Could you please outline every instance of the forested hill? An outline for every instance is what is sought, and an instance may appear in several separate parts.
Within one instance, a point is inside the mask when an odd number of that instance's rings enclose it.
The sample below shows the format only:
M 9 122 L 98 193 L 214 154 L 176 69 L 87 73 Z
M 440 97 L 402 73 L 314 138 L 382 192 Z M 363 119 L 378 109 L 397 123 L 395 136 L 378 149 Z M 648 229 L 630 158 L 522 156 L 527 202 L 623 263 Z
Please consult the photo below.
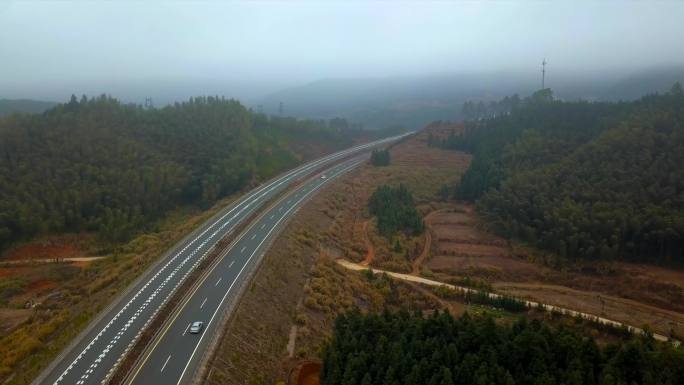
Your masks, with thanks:
M 188 204 L 206 207 L 218 199 L 267 178 L 308 158 L 349 145 L 363 132 L 332 128 L 326 123 L 274 117 L 252 113 L 236 101 L 210 97 L 196 98 L 161 109 L 146 109 L 133 105 L 125 105 L 114 99 L 104 96 L 92 99 L 72 100 L 38 115 L 15 114 L 0 120 L 0 250 L 13 242 L 46 232 L 94 231 L 106 240 L 115 241 L 124 240 L 172 208 Z
M 684 348 L 657 342 L 651 338 L 635 337 L 630 341 L 599 347 L 592 339 L 583 337 L 563 328 L 553 329 L 539 321 L 528 322 L 524 317 L 510 325 L 502 325 L 487 317 L 472 317 L 466 314 L 456 320 L 447 313 L 436 313 L 428 318 L 405 313 L 361 314 L 357 311 L 340 316 L 336 321 L 332 340 L 323 350 L 323 370 L 320 382 L 324 385 L 360 384 L 365 385 L 460 385 L 485 384 L 508 385 L 550 385 L 554 384 L 585 385 L 659 384 L 664 385 L 681 384 L 684 379 Z
M 58 103 L 26 99 L 0 99 L 0 117 L 4 115 L 8 115 L 12 113 L 22 112 L 25 113 L 41 113 L 53 107 Z
M 549 89 L 538 92 L 509 113 L 485 120 L 468 122 L 463 135 L 455 135 L 434 144 L 474 152 L 474 159 L 458 188 L 458 197 L 478 201 L 478 208 L 496 231 L 567 257 L 635 259 L 656 262 L 684 262 L 684 94 L 678 82 L 669 93 L 658 95 L 650 95 L 630 103 L 599 103 L 554 101 Z

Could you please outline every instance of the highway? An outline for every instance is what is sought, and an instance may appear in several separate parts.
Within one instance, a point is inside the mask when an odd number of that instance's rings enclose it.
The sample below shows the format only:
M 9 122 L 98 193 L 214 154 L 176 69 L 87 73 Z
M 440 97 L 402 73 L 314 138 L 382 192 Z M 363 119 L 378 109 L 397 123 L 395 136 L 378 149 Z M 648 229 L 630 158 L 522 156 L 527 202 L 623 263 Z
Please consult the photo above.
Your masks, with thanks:
M 326 156 L 298 167 L 277 177 L 246 194 L 234 203 L 217 214 L 180 242 L 136 280 L 127 290 L 96 317 L 91 323 L 40 375 L 32 384 L 99 384 L 106 380 L 118 363 L 133 345 L 142 332 L 175 291 L 211 250 L 218 241 L 233 231 L 244 221 L 248 219 L 266 203 L 292 185 L 320 169 L 352 156 L 368 152 L 372 148 L 398 140 L 402 135 L 358 146 Z M 203 308 L 211 309 L 211 304 L 204 304 Z M 233 267 L 245 268 L 236 263 Z
M 368 156 L 361 156 L 341 163 L 310 179 L 281 199 L 254 221 L 196 288 L 187 298 L 162 331 L 129 379 L 126 384 L 165 385 L 191 383 L 203 355 L 209 344 L 219 331 L 221 317 L 224 313 L 225 309 L 239 293 L 239 288 L 245 284 L 250 272 L 254 270 L 270 242 L 281 230 L 289 217 L 310 197 L 327 183 L 363 162 Z M 205 325 L 200 334 L 192 334 L 188 333 L 191 323 L 201 321 Z

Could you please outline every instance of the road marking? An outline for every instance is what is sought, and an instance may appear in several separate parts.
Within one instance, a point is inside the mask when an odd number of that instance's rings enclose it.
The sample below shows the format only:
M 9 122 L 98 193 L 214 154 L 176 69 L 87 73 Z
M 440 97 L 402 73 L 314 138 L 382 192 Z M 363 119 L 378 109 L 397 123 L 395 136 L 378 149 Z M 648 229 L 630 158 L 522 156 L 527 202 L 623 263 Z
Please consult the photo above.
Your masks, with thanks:
M 261 229 L 263 230 L 265 226 L 265 223 L 261 225 Z
M 218 286 L 219 282 L 223 279 L 222 278 L 221 276 L 217 281 L 215 285 L 216 286 Z
M 231 261 L 230 265 L 229 263 L 229 268 L 233 266 L 231 265 L 233 265 L 235 261 Z
M 163 371 L 165 368 L 167 364 L 170 359 L 171 355 L 169 355 L 166 360 L 160 371 L 160 372 L 164 372 Z
M 240 276 L 258 250 L 277 227 L 280 222 L 284 220 L 288 213 L 289 213 L 295 208 L 292 205 L 288 210 L 269 231 L 252 253 L 246 262 L 236 276 L 228 289 L 225 293 L 208 322 L 207 323 L 206 328 L 208 328 L 211 324 L 225 300 Z M 206 333 L 203 333 L 194 348 L 180 376 L 176 385 L 180 384 L 186 372 L 198 349 Z M 304 195 L 297 203 L 298 204 L 304 201 L 306 197 L 334 178 L 334 177 L 325 180 L 314 188 L 311 192 Z M 357 162 L 352 162 L 352 165 L 341 170 L 338 174 L 341 174 L 359 165 L 361 161 Z
M 301 174 L 317 165 L 326 163 L 343 156 L 360 150 L 369 147 L 377 146 L 382 143 L 398 139 L 409 134 L 405 134 L 405 135 L 394 137 L 364 145 L 363 145 L 331 155 L 307 165 L 301 167 L 301 168 L 293 170 L 282 176 L 282 177 L 259 189 L 244 199 L 232 209 L 218 220 L 211 224 L 197 237 L 183 248 L 179 253 L 183 252 L 210 229 L 216 225 L 224 218 L 246 201 L 261 193 L 261 195 L 255 199 L 260 199 L 274 189 L 287 181 L 291 180 L 296 175 Z M 143 366 L 161 340 L 157 339 L 152 348 L 145 356 L 142 363 L 138 366 L 136 371 L 128 382 L 129 384 L 133 382 Z M 219 229 L 200 245 L 200 248 L 211 239 L 212 239 L 217 232 L 224 227 L 248 207 L 255 202 L 248 202 L 246 206 L 232 217 L 225 223 Z M 97 337 L 89 345 L 69 367 L 68 369 L 64 371 L 57 382 L 59 382 L 67 373 L 71 368 L 81 357 L 96 340 L 97 342 Z M 341 171 L 344 172 L 359 165 L 363 161 L 356 161 L 350 166 Z M 323 185 L 327 181 L 324 181 L 318 185 L 310 188 L 312 193 Z M 236 280 L 234 280 L 218 307 L 225 301 L 225 298 L 230 291 Z M 188 361 L 179 381 L 179 383 L 187 369 Z M 239 277 L 246 266 L 244 264 L 238 275 Z M 168 331 L 170 324 L 166 328 L 166 330 L 162 332 L 162 336 Z M 193 351 L 193 353 L 190 360 L 197 350 L 198 344 Z M 162 270 L 166 268 L 173 260 L 169 261 Z M 276 225 L 281 222 L 284 218 L 279 218 Z M 109 326 L 108 324 L 100 333 L 104 332 Z M 159 272 L 151 279 L 152 280 L 156 279 Z M 257 248 L 262 245 L 264 241 L 263 239 Z M 249 262 L 254 254 L 253 252 L 248 261 Z M 271 229 L 267 235 L 268 236 L 274 229 Z M 112 323 L 119 315 L 109 322 Z M 144 288 L 145 288 L 152 282 L 148 282 Z M 181 309 L 187 305 L 187 300 L 186 304 L 182 305 Z M 216 314 L 216 311 L 212 317 L 212 320 Z M 273 215 L 271 215 L 271 219 L 273 219 Z M 125 306 L 123 310 L 125 310 Z
M 247 246 L 243 246 L 243 247 L 240 252 L 241 253 L 243 253 L 245 251 L 246 247 Z
M 251 240 L 254 240 L 256 236 L 256 234 L 253 234 L 252 238 L 251 236 Z
M 200 307 L 201 310 L 205 304 L 207 300 L 206 296 L 205 298 L 201 304 Z
M 187 331 L 191 325 L 191 323 L 189 323 L 188 326 L 187 326 L 182 334 L 183 337 L 187 332 Z

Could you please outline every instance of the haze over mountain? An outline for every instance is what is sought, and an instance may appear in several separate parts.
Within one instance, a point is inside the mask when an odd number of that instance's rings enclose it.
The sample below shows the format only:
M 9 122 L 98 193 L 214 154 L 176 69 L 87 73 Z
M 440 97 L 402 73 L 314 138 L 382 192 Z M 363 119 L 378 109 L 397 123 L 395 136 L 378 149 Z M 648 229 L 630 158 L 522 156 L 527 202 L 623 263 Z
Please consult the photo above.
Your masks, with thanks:
M 397 110 L 397 104 L 430 106 L 439 118 L 443 107 L 450 110 L 456 96 L 485 98 L 512 92 L 525 93 L 538 87 L 541 59 L 549 60 L 549 84 L 560 95 L 594 95 L 594 78 L 609 85 L 632 72 L 657 66 L 684 63 L 684 52 L 678 48 L 684 3 L 670 2 L 654 7 L 647 3 L 627 2 L 555 2 L 552 7 L 545 3 L 403 2 L 390 4 L 382 2 L 276 2 L 267 4 L 246 2 L 121 2 L 100 4 L 84 2 L 10 2 L 0 2 L 0 44 L 3 48 L 3 69 L 0 73 L 0 98 L 67 101 L 71 94 L 99 95 L 105 92 L 123 101 L 141 103 L 150 96 L 157 106 L 199 95 L 223 95 L 266 106 L 286 95 L 285 110 L 297 115 L 301 110 L 300 101 L 315 99 L 310 113 L 345 113 L 373 121 L 375 112 L 347 112 L 350 98 L 360 99 L 355 104 L 375 108 L 373 97 L 387 99 L 376 108 Z M 282 89 L 310 84 L 307 98 Z M 586 79 L 578 84 L 587 88 L 580 93 L 572 89 L 574 79 Z M 634 15 L 639 15 L 639 25 L 648 25 L 647 29 L 634 25 Z M 326 97 L 325 92 L 339 93 L 339 98 Z M 650 89 L 629 91 L 634 96 Z
M 284 114 L 314 118 L 329 118 L 338 116 L 362 123 L 371 128 L 399 125 L 415 128 L 419 128 L 434 120 L 461 120 L 461 105 L 468 100 L 493 101 L 512 94 L 527 95 L 540 88 L 541 74 L 532 67 L 530 71 L 449 74 L 403 77 L 334 79 L 319 80 L 301 86 L 288 88 L 248 102 L 254 107 L 268 113 L 278 113 L 282 101 Z M 550 73 L 545 85 L 551 87 L 558 98 L 570 100 L 580 99 L 591 100 L 631 100 L 648 93 L 666 91 L 674 82 L 684 80 L 684 66 L 668 66 L 647 69 L 625 74 L 613 71 L 604 73 L 565 74 Z

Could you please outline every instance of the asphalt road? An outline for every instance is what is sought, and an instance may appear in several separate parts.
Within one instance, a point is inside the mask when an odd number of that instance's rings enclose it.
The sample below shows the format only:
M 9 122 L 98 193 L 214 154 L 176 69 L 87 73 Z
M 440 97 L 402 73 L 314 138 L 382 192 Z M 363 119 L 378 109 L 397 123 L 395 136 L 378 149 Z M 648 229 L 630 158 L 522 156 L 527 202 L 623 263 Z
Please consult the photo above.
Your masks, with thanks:
M 243 221 L 247 219 L 264 204 L 290 186 L 321 168 L 356 154 L 367 152 L 370 148 L 396 140 L 401 137 L 393 137 L 341 151 L 306 164 L 279 176 L 246 194 L 235 203 L 220 212 L 179 243 L 136 281 L 123 295 L 116 299 L 81 333 L 34 382 L 34 384 L 100 384 L 123 357 L 175 290 L 202 260 L 219 240 L 231 232 Z M 231 271 L 240 272 L 247 264 L 240 265 L 236 262 Z M 211 303 L 205 303 L 201 308 L 212 309 Z M 211 324 L 204 332 L 211 331 Z M 214 289 L 219 290 L 220 282 Z
M 309 198 L 323 186 L 367 159 L 367 154 L 341 163 L 327 170 L 321 175 L 316 175 L 285 196 L 253 222 L 229 250 L 187 298 L 162 331 L 129 379 L 128 384 L 162 385 L 183 384 L 191 383 L 203 355 L 212 339 L 217 335 L 221 317 L 224 313 L 226 307 L 239 293 L 239 288 L 246 282 L 250 272 L 254 270 L 270 242 L 282 229 L 290 216 Z M 204 327 L 200 334 L 189 334 L 190 324 L 196 321 L 204 322 Z

